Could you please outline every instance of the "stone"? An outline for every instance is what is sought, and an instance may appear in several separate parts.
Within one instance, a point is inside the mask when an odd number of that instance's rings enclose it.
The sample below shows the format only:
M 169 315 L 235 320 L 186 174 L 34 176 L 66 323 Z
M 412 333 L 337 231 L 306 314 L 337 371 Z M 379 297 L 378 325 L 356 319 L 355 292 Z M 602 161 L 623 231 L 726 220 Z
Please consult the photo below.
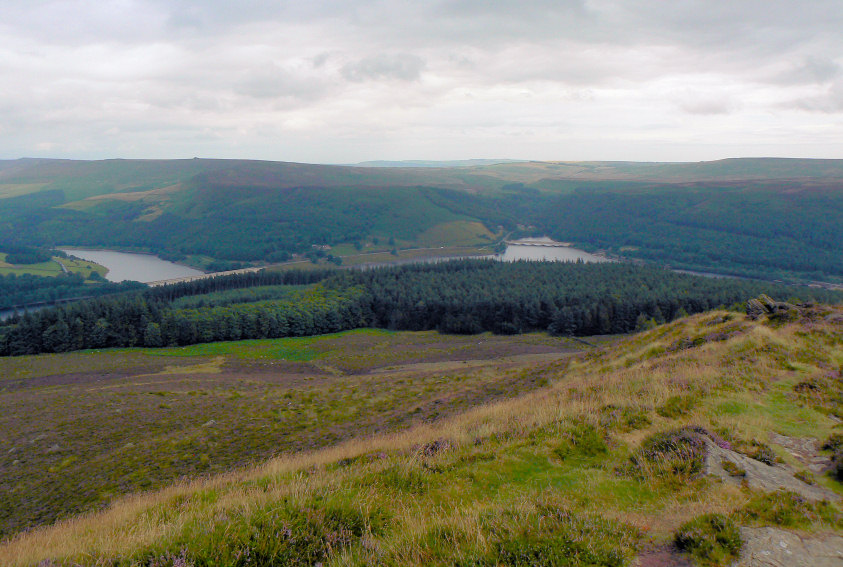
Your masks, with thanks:
M 793 532 L 773 527 L 763 527 L 759 528 L 741 527 L 740 529 L 743 546 L 740 558 L 732 567 L 793 567 L 797 566 L 826 567 L 840 567 L 843 563 L 843 537 L 836 534 L 821 534 L 813 536 L 803 536 Z

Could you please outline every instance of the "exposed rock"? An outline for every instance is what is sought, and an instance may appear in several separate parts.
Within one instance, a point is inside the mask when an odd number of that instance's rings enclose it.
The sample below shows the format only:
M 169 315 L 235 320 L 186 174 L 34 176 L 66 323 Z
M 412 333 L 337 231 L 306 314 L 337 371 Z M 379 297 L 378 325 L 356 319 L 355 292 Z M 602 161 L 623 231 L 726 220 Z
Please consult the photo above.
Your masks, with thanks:
M 755 528 L 741 527 L 741 538 L 744 543 L 740 559 L 732 567 L 791 567 L 800 566 L 823 567 L 840 567 L 843 563 L 843 537 L 836 534 L 822 534 L 808 537 L 777 528 L 769 527 Z
M 766 310 L 763 304 L 757 299 L 751 299 L 747 301 L 746 309 L 746 313 L 750 319 L 755 320 L 766 313 Z
M 770 441 L 785 448 L 789 453 L 806 466 L 811 471 L 817 473 L 823 473 L 831 468 L 831 459 L 819 453 L 817 449 L 819 443 L 818 440 L 810 437 L 798 438 L 781 435 L 771 432 L 769 436 Z
M 765 294 L 761 294 L 758 298 L 747 300 L 746 312 L 750 319 L 755 320 L 764 315 L 768 316 L 775 319 L 790 320 L 798 319 L 802 313 L 801 308 L 793 304 L 785 302 L 779 302 L 774 300 Z
M 812 500 L 828 500 L 835 501 L 839 498 L 834 492 L 818 486 L 806 484 L 793 476 L 795 471 L 789 466 L 782 464 L 771 466 L 731 450 L 719 446 L 705 436 L 706 450 L 705 473 L 719 478 L 728 483 L 738 485 L 745 483 L 751 488 L 771 492 L 784 488 Z M 732 462 L 736 468 L 745 471 L 745 476 L 733 476 L 722 465 L 723 461 Z
M 825 321 L 836 324 L 843 324 L 843 314 L 839 313 L 834 313 L 825 317 Z

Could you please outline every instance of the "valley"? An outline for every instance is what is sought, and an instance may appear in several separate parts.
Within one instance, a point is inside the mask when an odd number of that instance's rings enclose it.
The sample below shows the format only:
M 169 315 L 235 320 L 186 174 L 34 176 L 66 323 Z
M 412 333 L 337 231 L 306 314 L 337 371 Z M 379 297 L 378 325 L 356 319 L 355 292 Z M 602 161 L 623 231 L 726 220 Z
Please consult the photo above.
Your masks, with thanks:
M 0 240 L 0 248 L 24 244 L 37 247 L 75 246 L 151 253 L 210 272 L 288 261 L 296 257 L 322 263 L 341 257 L 343 262 L 359 262 L 363 255 L 399 253 L 404 249 L 440 248 L 462 250 L 464 254 L 484 253 L 504 238 L 546 235 L 584 250 L 686 270 L 791 282 L 843 282 L 843 268 L 835 248 L 842 238 L 837 220 L 843 212 L 839 191 L 843 170 L 840 160 L 744 159 L 694 163 L 558 162 L 519 162 L 443 167 L 364 167 L 202 159 L 196 160 L 109 160 L 89 162 L 60 160 L 21 160 L 4 163 L 0 171 L 0 220 L 7 229 Z
M 843 2 L 494 1 L 215 2 L 146 0 L 69 2 L 0 2 L 0 567 L 842 567 L 843 549 L 843 66 Z
M 2 282 L 7 307 L 33 303 L 39 310 L 0 322 L 0 547 L 0 564 L 149 566 L 276 565 L 446 565 L 451 566 L 728 564 L 770 552 L 772 541 L 790 541 L 803 561 L 820 565 L 843 548 L 839 449 L 842 295 L 833 289 L 839 279 L 837 162 L 746 160 L 697 164 L 566 164 L 519 162 L 448 167 L 366 168 L 192 159 L 188 162 L 38 163 L 40 183 L 26 183 L 29 163 L 0 167 L 0 182 L 13 182 L 0 200 L 0 220 L 13 229 L 0 243 L 9 264 Z M 58 245 L 88 260 L 49 255 Z

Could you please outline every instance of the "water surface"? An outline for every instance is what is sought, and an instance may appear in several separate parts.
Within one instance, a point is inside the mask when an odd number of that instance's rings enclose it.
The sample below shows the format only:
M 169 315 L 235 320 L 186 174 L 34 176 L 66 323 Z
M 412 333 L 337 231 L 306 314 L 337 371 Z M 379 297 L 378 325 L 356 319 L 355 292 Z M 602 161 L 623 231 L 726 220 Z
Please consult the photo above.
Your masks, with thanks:
M 155 281 L 202 275 L 201 271 L 185 266 L 164 260 L 155 255 L 119 252 L 108 250 L 63 249 L 67 254 L 105 266 L 109 270 L 105 277 L 108 281 L 117 282 L 132 280 L 146 283 Z
M 536 245 L 520 244 L 516 241 L 507 245 L 505 252 L 496 256 L 498 260 L 509 262 L 521 260 L 575 262 L 579 260 L 586 262 L 608 262 L 607 258 L 555 242 L 545 237 L 540 239 L 526 239 L 520 242 L 529 242 L 547 244 L 542 246 Z

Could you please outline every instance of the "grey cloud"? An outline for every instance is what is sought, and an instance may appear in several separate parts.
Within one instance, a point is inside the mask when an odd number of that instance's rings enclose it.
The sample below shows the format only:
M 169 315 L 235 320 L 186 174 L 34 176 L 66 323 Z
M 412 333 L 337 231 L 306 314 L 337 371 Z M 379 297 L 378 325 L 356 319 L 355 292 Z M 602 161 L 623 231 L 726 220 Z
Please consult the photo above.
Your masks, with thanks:
M 679 105 L 682 110 L 689 114 L 702 115 L 720 115 L 732 113 L 737 107 L 733 101 L 723 98 L 713 98 L 709 99 L 682 101 Z
M 271 148 L 255 137 L 255 125 L 265 125 L 276 139 L 294 129 L 322 155 L 337 151 L 334 161 L 347 161 L 340 143 L 326 128 L 360 140 L 362 148 L 395 148 L 411 140 L 420 147 L 436 147 L 435 140 L 450 140 L 467 113 L 479 124 L 533 127 L 532 116 L 570 116 L 582 131 L 625 140 L 653 140 L 653 133 L 641 134 L 645 126 L 677 110 L 696 115 L 728 114 L 735 130 L 759 136 L 766 125 L 760 114 L 795 108 L 804 112 L 781 112 L 781 143 L 788 143 L 788 131 L 830 131 L 828 113 L 843 116 L 843 8 L 840 0 L 526 0 L 242 0 L 9 0 L 0 4 L 0 153 L 24 155 L 38 138 L 71 148 L 83 137 L 90 152 L 136 147 L 134 155 L 164 152 L 164 147 L 149 142 L 159 130 L 175 141 L 208 134 L 208 148 L 223 154 L 231 148 Z M 718 121 L 686 119 L 664 127 L 664 135 L 735 143 Z M 264 157 L 308 159 L 306 155 L 273 155 L 279 149 L 262 149 Z M 549 147 L 550 138 L 534 138 L 532 147 Z M 99 132 L 119 132 L 120 144 Z M 398 143 L 383 143 L 386 130 Z M 592 93 L 586 98 L 573 100 L 578 92 Z M 146 139 L 133 136 L 149 127 Z M 188 155 L 201 152 L 190 143 Z
M 380 54 L 366 57 L 356 62 L 345 64 L 340 71 L 341 75 L 346 79 L 353 82 L 360 82 L 385 79 L 390 80 L 413 81 L 418 80 L 425 67 L 425 61 L 416 55 L 404 53 L 398 54 Z
M 829 87 L 826 93 L 811 97 L 804 97 L 791 102 L 784 106 L 800 109 L 811 112 L 826 113 L 839 113 L 843 112 L 843 80 L 838 80 Z
M 322 96 L 326 88 L 325 82 L 319 78 L 306 76 L 285 70 L 274 65 L 268 65 L 263 68 L 250 71 L 244 77 L 235 87 L 235 92 L 258 98 L 281 98 L 288 97 L 305 100 L 312 100 Z
M 831 81 L 841 75 L 841 66 L 830 58 L 817 56 L 809 56 L 804 59 L 786 71 L 779 74 L 773 80 L 785 84 L 821 84 Z

